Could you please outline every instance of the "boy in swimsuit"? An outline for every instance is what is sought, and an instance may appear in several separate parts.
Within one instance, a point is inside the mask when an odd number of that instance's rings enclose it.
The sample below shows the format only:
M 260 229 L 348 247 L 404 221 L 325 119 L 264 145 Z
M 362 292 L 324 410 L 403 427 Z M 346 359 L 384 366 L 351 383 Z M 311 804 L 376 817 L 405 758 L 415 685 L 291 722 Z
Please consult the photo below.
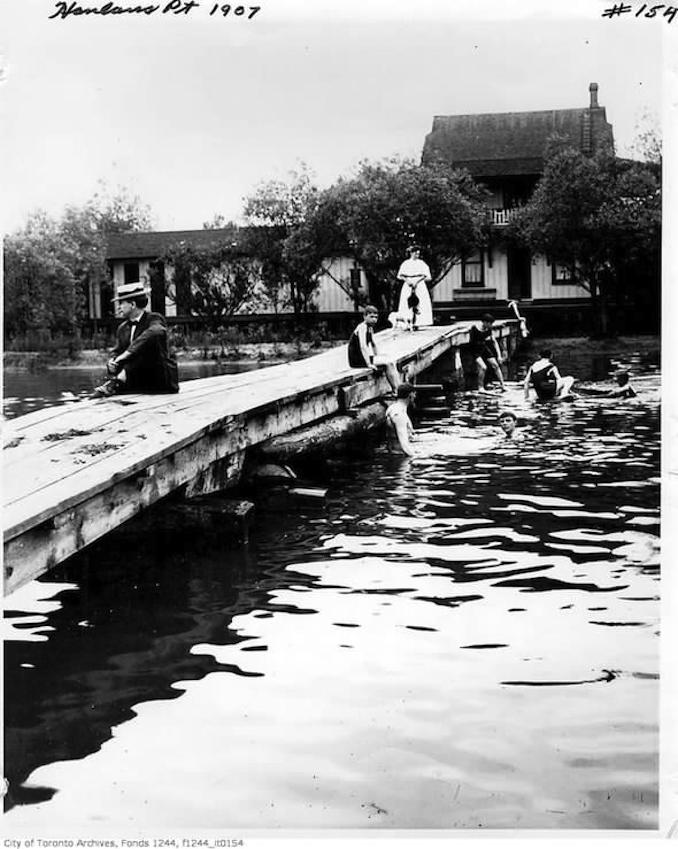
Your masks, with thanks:
M 492 314 L 486 313 L 481 318 L 481 326 L 472 326 L 470 332 L 470 342 L 471 350 L 475 358 L 477 369 L 477 391 L 485 392 L 484 385 L 487 368 L 490 367 L 499 382 L 501 391 L 505 391 L 504 382 L 500 364 L 501 358 L 501 352 L 497 340 L 493 337 L 492 327 L 494 320 Z
M 414 433 L 413 426 L 408 414 L 408 407 L 415 395 L 415 387 L 408 383 L 402 383 L 397 390 L 397 400 L 386 409 L 386 417 L 388 424 L 394 429 L 401 451 L 408 456 L 415 456 L 415 452 L 411 444 L 411 439 Z
M 373 330 L 378 318 L 378 308 L 368 304 L 364 309 L 364 320 L 353 331 L 348 343 L 348 357 L 349 365 L 354 368 L 369 368 L 374 371 L 384 371 L 392 389 L 396 391 L 400 383 L 399 377 L 395 364 L 386 358 L 379 356 L 374 338 Z
M 609 397 L 626 398 L 636 397 L 637 393 L 630 383 L 630 377 L 628 371 L 621 371 L 616 374 L 616 379 L 618 384 L 618 388 L 611 389 L 608 393 Z
M 533 388 L 539 401 L 561 400 L 569 396 L 575 379 L 570 376 L 562 377 L 557 368 L 551 361 L 551 350 L 542 348 L 539 352 L 539 358 L 529 369 L 524 381 L 524 394 L 525 400 L 529 400 L 529 389 Z

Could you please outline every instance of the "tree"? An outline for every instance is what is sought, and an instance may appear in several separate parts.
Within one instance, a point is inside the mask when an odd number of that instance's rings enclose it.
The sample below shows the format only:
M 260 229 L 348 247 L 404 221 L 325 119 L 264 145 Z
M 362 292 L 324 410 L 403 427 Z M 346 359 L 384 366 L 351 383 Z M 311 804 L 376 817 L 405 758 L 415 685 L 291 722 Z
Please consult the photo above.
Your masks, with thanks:
M 96 284 L 105 289 L 109 281 L 106 263 L 107 238 L 113 234 L 151 227 L 149 208 L 123 188 L 112 193 L 103 183 L 98 190 L 82 207 L 68 205 L 60 217 L 54 218 L 38 211 L 28 219 L 26 226 L 8 237 L 5 244 L 5 334 L 11 336 L 37 328 L 44 334 L 56 333 L 76 334 L 82 318 L 86 316 L 90 286 Z
M 633 272 L 658 280 L 661 219 L 661 187 L 653 168 L 645 164 L 615 158 L 611 150 L 603 150 L 590 157 L 575 148 L 549 150 L 543 174 L 531 199 L 515 218 L 508 231 L 535 252 L 544 254 L 568 269 L 571 279 L 590 292 L 594 309 L 595 330 L 605 336 L 612 331 L 610 308 L 613 303 L 628 309 L 633 299 L 634 291 Z
M 202 227 L 204 230 L 227 229 L 237 229 L 235 222 L 231 220 L 227 221 L 222 214 L 217 213 L 211 218 L 213 219 L 203 222 Z
M 484 190 L 477 186 L 468 173 L 456 170 L 443 161 L 421 166 L 413 161 L 396 158 L 377 163 L 362 162 L 353 178 L 340 180 L 320 197 L 316 214 L 333 223 L 334 239 L 339 238 L 366 273 L 371 298 L 388 310 L 394 307 L 396 295 L 396 274 L 411 241 L 421 244 L 432 273 L 433 283 L 441 279 L 455 261 L 478 247 L 483 240 L 487 218 L 483 204 Z
M 313 295 L 318 285 L 317 273 L 322 259 L 323 244 L 310 221 L 317 206 L 319 192 L 313 181 L 313 175 L 303 162 L 299 170 L 291 172 L 289 181 L 274 180 L 260 183 L 245 201 L 244 213 L 248 222 L 261 228 L 251 238 L 251 247 L 262 260 L 262 283 L 276 312 L 282 307 L 290 305 L 296 315 L 313 309 Z
M 260 275 L 256 262 L 243 251 L 242 247 L 231 243 L 196 247 L 185 243 L 179 243 L 171 248 L 162 259 L 174 268 L 174 285 L 177 297 L 182 297 L 182 306 L 190 313 L 202 319 L 210 330 L 217 331 L 228 318 L 247 305 L 253 306 Z
M 72 266 L 72 257 L 76 247 L 65 239 L 58 224 L 41 211 L 30 216 L 25 227 L 6 238 L 4 249 L 4 326 L 6 338 L 33 333 L 40 337 L 49 338 L 53 332 L 70 335 L 75 332 L 79 308 L 75 275 Z
M 632 147 L 635 158 L 643 162 L 656 166 L 656 172 L 661 179 L 661 171 L 663 155 L 662 146 L 662 137 L 655 118 L 647 111 L 636 126 L 636 139 Z
M 135 195 L 130 194 L 126 188 L 112 189 L 100 181 L 98 189 L 82 207 L 71 205 L 66 207 L 60 223 L 61 230 L 73 247 L 70 265 L 76 278 L 80 302 L 85 308 L 88 302 L 90 288 L 93 284 L 106 293 L 110 288 L 106 257 L 108 240 L 111 236 L 127 232 L 149 230 L 152 226 L 150 208 Z

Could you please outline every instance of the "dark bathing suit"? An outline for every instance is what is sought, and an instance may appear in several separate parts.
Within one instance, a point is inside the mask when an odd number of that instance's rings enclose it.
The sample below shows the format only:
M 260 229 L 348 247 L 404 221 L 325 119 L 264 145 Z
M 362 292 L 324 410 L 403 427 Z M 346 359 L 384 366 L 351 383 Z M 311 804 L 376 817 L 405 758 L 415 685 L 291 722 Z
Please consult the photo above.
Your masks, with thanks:
M 352 333 L 348 343 L 348 359 L 350 367 L 359 368 L 363 368 L 369 365 L 365 360 L 362 352 L 358 335 L 358 327 Z M 373 332 L 370 327 L 366 327 L 365 339 L 368 347 L 372 348 L 373 344 Z
M 552 400 L 557 395 L 557 380 L 555 374 L 555 366 L 550 364 L 537 371 L 532 370 L 531 382 L 535 390 L 539 400 Z
M 496 359 L 497 355 L 493 342 L 493 336 L 492 329 L 485 331 L 480 329 L 474 325 L 470 331 L 470 346 L 475 357 L 481 357 L 486 364 L 489 359 Z

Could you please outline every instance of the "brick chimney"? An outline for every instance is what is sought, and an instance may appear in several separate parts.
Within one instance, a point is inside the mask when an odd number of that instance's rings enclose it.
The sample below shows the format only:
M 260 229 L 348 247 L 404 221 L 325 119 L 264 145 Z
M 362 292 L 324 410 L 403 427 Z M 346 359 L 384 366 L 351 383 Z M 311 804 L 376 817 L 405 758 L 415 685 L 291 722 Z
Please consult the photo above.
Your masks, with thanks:
M 598 108 L 598 84 L 594 82 L 589 84 L 590 100 L 590 109 Z

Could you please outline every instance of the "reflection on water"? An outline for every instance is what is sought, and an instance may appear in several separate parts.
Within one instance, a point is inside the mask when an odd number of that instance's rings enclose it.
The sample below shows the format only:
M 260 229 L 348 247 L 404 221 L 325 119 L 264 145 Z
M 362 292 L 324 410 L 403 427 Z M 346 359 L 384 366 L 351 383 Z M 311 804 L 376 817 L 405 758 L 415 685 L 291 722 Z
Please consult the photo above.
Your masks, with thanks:
M 644 378 L 638 400 L 581 399 L 571 404 L 524 408 L 517 387 L 504 397 L 460 395 L 449 417 L 418 423 L 418 439 L 431 456 L 408 462 L 377 445 L 313 471 L 331 489 L 327 509 L 281 515 L 260 513 L 249 549 L 230 550 L 213 538 L 118 534 L 8 598 L 5 674 L 6 770 L 10 783 L 8 826 L 88 824 L 179 827 L 400 828 L 654 828 L 657 824 L 658 681 L 658 377 Z M 519 411 L 525 439 L 518 445 L 499 440 L 494 425 L 499 404 Z
M 47 406 L 55 406 L 69 403 L 89 397 L 93 389 L 102 383 L 105 377 L 101 366 L 93 367 L 74 366 L 70 367 L 46 368 L 38 371 L 18 370 L 6 370 L 3 379 L 3 413 L 8 418 L 13 418 Z M 270 363 L 238 362 L 184 361 L 179 363 L 180 377 L 182 381 L 224 374 L 240 373 L 264 367 Z

